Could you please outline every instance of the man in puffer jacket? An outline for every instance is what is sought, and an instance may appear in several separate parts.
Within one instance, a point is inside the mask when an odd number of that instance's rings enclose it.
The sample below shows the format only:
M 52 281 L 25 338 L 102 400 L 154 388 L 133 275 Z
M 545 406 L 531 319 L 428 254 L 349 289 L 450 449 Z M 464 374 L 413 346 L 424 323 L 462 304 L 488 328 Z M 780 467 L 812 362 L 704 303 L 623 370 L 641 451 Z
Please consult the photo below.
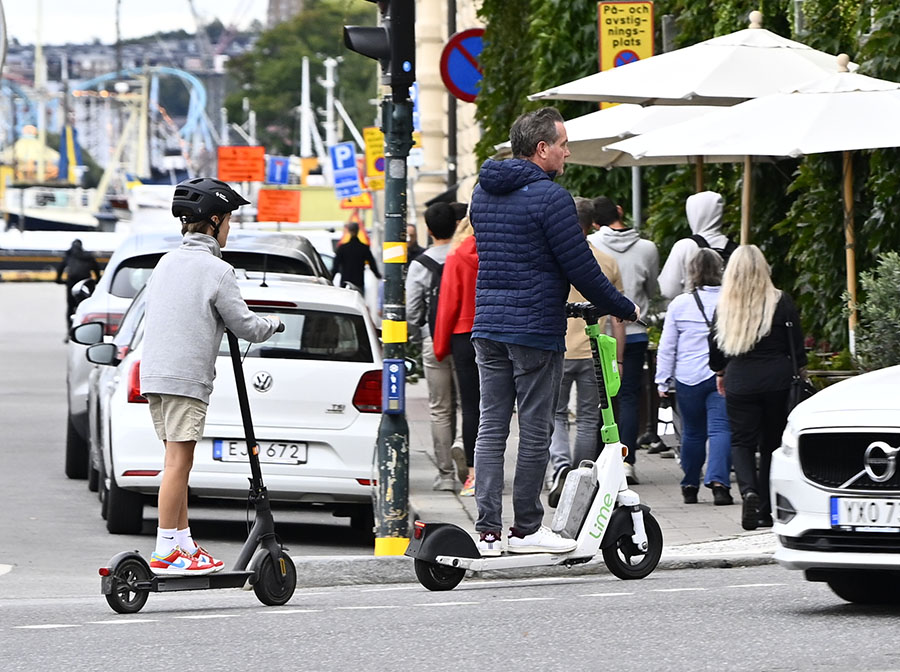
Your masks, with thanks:
M 596 307 L 619 318 L 633 320 L 639 316 L 638 306 L 618 292 L 601 272 L 580 229 L 572 196 L 552 179 L 562 172 L 569 153 L 563 118 L 554 108 L 543 108 L 520 116 L 509 131 L 514 159 L 484 162 L 471 202 L 470 217 L 475 233 L 479 264 L 476 288 L 476 309 L 472 335 L 481 384 L 481 414 L 475 453 L 478 548 L 485 557 L 501 554 L 503 468 L 505 446 L 514 405 L 518 407 L 519 443 L 513 496 L 514 518 L 506 548 L 515 553 L 549 552 L 566 553 L 577 547 L 575 541 L 563 538 L 542 525 L 543 509 L 540 499 L 563 364 L 566 328 L 565 304 L 571 283 Z

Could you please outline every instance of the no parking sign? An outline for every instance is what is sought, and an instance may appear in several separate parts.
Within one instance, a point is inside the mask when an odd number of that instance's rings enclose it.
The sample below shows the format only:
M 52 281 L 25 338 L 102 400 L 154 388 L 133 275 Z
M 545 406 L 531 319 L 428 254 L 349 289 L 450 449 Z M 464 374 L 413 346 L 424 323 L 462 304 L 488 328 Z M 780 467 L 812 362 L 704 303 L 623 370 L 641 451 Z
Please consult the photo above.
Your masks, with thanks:
M 480 63 L 480 56 L 483 46 L 484 28 L 473 28 L 456 33 L 449 39 L 442 52 L 440 63 L 440 71 L 442 80 L 449 91 L 457 98 L 466 102 L 473 102 L 477 95 L 483 76 Z
M 622 66 L 654 56 L 654 20 L 653 1 L 614 1 L 598 3 L 599 70 L 603 71 Z M 609 103 L 603 103 L 601 107 L 609 107 Z

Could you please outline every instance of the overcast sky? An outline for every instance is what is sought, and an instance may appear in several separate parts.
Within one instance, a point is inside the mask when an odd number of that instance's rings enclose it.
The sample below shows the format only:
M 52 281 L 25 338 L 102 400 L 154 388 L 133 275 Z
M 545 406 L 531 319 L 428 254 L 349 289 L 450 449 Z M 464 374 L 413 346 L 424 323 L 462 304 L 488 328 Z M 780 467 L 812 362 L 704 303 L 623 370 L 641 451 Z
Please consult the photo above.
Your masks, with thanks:
M 116 0 L 41 0 L 43 9 L 42 41 L 46 44 L 86 43 L 98 38 L 105 43 L 115 43 Z M 157 32 L 183 28 L 189 32 L 195 32 L 195 25 L 188 0 L 121 0 L 121 29 L 123 38 L 139 37 Z M 236 23 L 239 28 L 245 28 L 256 18 L 264 23 L 269 0 L 194 0 L 194 5 L 204 21 L 210 21 L 217 17 L 226 25 Z M 34 43 L 37 36 L 38 0 L 0 0 L 4 11 L 8 36 L 24 43 Z

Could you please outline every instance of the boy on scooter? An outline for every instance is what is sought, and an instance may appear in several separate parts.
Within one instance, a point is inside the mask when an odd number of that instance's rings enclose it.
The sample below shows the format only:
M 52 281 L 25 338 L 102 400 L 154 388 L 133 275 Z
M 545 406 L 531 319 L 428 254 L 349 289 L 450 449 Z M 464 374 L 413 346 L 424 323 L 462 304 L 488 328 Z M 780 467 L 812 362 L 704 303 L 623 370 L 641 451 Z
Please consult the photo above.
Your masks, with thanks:
M 224 564 L 193 541 L 188 520 L 188 483 L 196 442 L 202 437 L 209 399 L 213 384 L 215 362 L 226 326 L 237 337 L 256 343 L 270 338 L 282 324 L 278 316 L 257 316 L 242 299 L 233 267 L 222 259 L 221 249 L 226 246 L 232 211 L 249 202 L 223 182 L 212 178 L 193 178 L 176 186 L 171 213 L 182 221 L 183 245 L 161 257 L 148 283 L 140 387 L 147 400 L 157 435 L 165 444 L 165 464 L 158 496 L 159 521 L 155 551 L 151 557 L 150 568 L 156 575 L 203 575 L 223 569 Z

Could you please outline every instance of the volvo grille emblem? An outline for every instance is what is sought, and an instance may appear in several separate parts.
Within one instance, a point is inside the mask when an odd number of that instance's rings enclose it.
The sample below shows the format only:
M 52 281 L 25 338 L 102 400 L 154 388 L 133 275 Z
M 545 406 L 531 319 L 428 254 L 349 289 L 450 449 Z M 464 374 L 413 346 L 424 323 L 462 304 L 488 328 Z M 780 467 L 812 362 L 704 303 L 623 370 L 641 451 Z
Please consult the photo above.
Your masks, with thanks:
M 865 472 L 873 482 L 882 483 L 889 481 L 894 475 L 896 471 L 897 452 L 900 452 L 900 448 L 895 448 L 882 441 L 876 441 L 869 444 L 864 455 L 864 464 Z
M 266 392 L 271 389 L 273 382 L 272 376 L 268 372 L 260 371 L 255 374 L 253 381 L 253 388 L 259 392 Z

